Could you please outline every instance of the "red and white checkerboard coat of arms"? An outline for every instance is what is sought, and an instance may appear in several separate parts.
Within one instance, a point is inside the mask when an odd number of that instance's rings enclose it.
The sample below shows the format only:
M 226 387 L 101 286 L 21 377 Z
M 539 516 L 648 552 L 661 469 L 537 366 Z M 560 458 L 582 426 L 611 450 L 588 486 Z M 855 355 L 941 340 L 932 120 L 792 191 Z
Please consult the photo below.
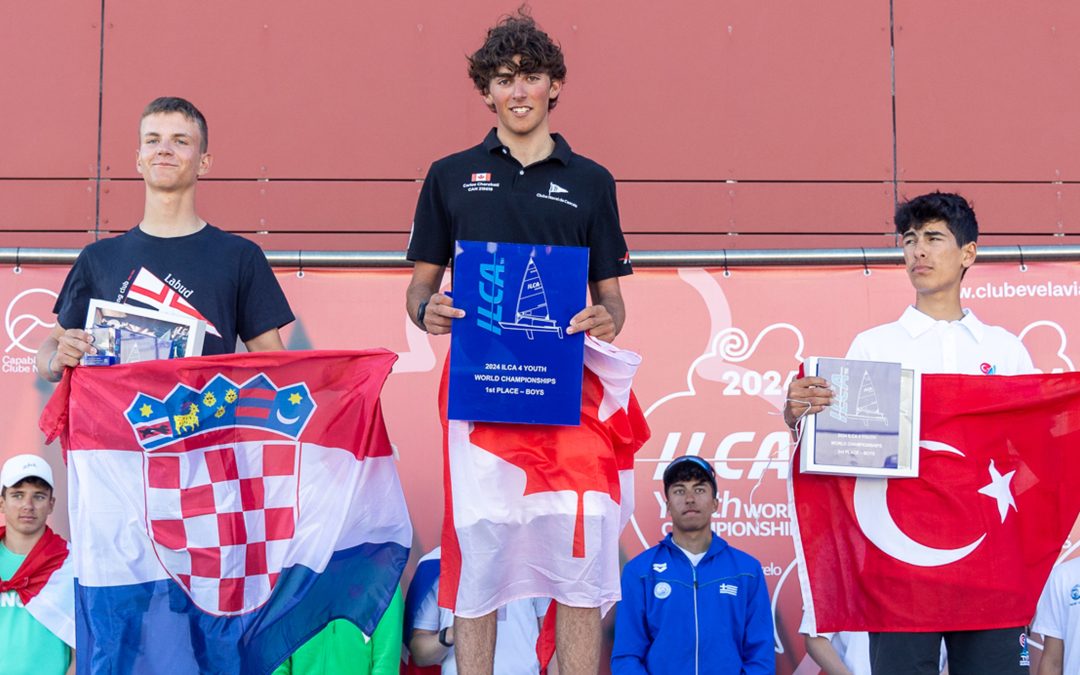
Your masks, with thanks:
M 148 534 L 162 566 L 201 610 L 218 615 L 233 615 L 256 609 L 268 600 L 286 559 L 297 521 L 298 468 L 302 449 L 297 437 L 316 406 L 303 383 L 279 389 L 261 375 L 239 386 L 220 376 L 199 391 L 180 385 L 163 402 L 140 393 L 126 414 L 145 450 L 143 466 Z M 139 426 L 140 416 L 152 420 L 155 432 L 147 438 L 146 425 Z

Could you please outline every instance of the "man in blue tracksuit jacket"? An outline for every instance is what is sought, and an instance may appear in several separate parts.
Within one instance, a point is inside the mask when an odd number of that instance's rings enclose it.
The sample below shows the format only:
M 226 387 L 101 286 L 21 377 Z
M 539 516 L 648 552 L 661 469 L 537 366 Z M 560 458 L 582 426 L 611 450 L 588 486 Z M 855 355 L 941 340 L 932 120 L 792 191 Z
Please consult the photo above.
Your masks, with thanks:
M 684 456 L 672 461 L 663 476 L 668 511 L 674 530 L 658 545 L 647 550 L 625 565 L 622 576 L 622 599 L 616 608 L 615 639 L 611 662 L 613 675 L 631 674 L 772 675 L 775 671 L 772 612 L 762 566 L 755 558 L 732 547 L 710 530 L 711 517 L 718 507 L 714 469 L 710 463 L 695 456 Z

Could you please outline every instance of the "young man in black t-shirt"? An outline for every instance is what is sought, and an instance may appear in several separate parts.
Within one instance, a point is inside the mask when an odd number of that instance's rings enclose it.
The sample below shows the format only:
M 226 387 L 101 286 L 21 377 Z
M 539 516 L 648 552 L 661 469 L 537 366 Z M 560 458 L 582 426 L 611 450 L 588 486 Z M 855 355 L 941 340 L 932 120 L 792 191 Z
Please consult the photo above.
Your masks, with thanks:
M 193 104 L 181 98 L 158 98 L 143 111 L 136 165 L 145 182 L 144 216 L 138 226 L 120 236 L 95 242 L 84 249 L 67 277 L 54 307 L 59 321 L 37 353 L 38 374 L 47 381 L 59 381 L 65 368 L 77 366 L 84 354 L 96 352 L 91 336 L 83 330 L 90 299 L 100 299 L 183 313 L 207 321 L 203 355 L 234 353 L 238 337 L 251 352 L 284 349 L 277 329 L 294 320 L 290 307 L 260 248 L 252 242 L 209 225 L 195 211 L 195 195 L 198 178 L 209 172 L 213 158 L 207 151 L 207 128 L 204 116 Z
M 633 272 L 619 223 L 614 179 L 604 167 L 575 153 L 561 136 L 549 132 L 549 114 L 558 102 L 566 72 L 561 49 L 522 11 L 490 29 L 485 44 L 469 58 L 469 73 L 487 106 L 496 114 L 497 125 L 479 145 L 435 162 L 426 178 L 417 207 L 407 256 L 415 265 L 407 296 L 407 313 L 420 328 L 434 334 L 449 334 L 453 320 L 465 316 L 440 289 L 445 268 L 451 260 L 455 239 L 589 247 L 589 286 L 592 303 L 572 318 L 567 333 L 587 332 L 596 339 L 611 342 L 622 328 L 626 316 L 618 279 Z M 560 671 L 565 675 L 597 672 L 599 664 L 600 616 L 598 607 L 574 607 L 558 604 L 556 640 Z M 478 618 L 455 617 L 455 652 L 459 672 L 491 673 L 496 627 L 495 612 Z

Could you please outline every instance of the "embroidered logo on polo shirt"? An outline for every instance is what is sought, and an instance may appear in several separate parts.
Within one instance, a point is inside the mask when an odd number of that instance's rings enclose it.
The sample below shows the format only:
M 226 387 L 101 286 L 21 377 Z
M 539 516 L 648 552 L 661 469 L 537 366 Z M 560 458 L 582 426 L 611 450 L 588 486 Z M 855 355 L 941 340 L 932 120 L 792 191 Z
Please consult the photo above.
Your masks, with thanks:
M 568 205 L 574 208 L 578 208 L 577 204 L 564 198 L 554 196 L 558 194 L 569 194 L 569 190 L 553 182 L 549 182 L 549 189 L 547 194 L 540 193 L 536 193 L 536 197 L 558 202 Z
M 992 375 L 996 374 L 996 366 L 985 362 L 980 365 L 980 370 L 983 374 L 988 375 Z
M 470 180 L 462 185 L 463 188 L 470 192 L 491 192 L 496 188 L 500 187 L 499 183 L 493 181 L 493 174 L 490 172 L 475 172 L 470 175 Z

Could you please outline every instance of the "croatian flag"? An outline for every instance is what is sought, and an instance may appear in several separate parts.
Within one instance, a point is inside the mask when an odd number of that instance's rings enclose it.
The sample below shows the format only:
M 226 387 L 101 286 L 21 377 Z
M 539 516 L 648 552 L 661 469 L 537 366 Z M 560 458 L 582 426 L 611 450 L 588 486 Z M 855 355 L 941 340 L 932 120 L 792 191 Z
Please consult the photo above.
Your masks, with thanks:
M 42 428 L 50 438 L 61 436 L 68 460 L 79 673 L 238 673 L 264 675 L 334 618 L 347 618 L 370 636 L 390 601 L 407 559 L 412 533 L 380 407 L 379 393 L 396 357 L 383 349 L 363 352 L 285 352 L 214 356 L 70 370 L 42 416 Z
M 577 427 L 469 422 L 446 419 L 446 376 L 440 394 L 449 482 L 445 487 L 446 505 L 442 547 L 442 571 L 438 604 L 468 618 L 482 616 L 513 600 L 531 597 L 547 597 L 570 606 L 610 608 L 620 597 L 618 538 L 633 509 L 633 455 L 649 437 L 649 428 L 630 386 L 641 357 L 586 336 L 581 425 Z
M 74 582 L 68 543 L 47 526 L 42 536 L 10 579 L 0 582 L 0 594 L 14 596 L 35 619 L 51 632 L 70 646 L 75 646 L 74 598 L 73 594 Z M 6 528 L 0 525 L 0 541 L 5 537 Z M 6 596 L 0 602 L 8 601 Z

